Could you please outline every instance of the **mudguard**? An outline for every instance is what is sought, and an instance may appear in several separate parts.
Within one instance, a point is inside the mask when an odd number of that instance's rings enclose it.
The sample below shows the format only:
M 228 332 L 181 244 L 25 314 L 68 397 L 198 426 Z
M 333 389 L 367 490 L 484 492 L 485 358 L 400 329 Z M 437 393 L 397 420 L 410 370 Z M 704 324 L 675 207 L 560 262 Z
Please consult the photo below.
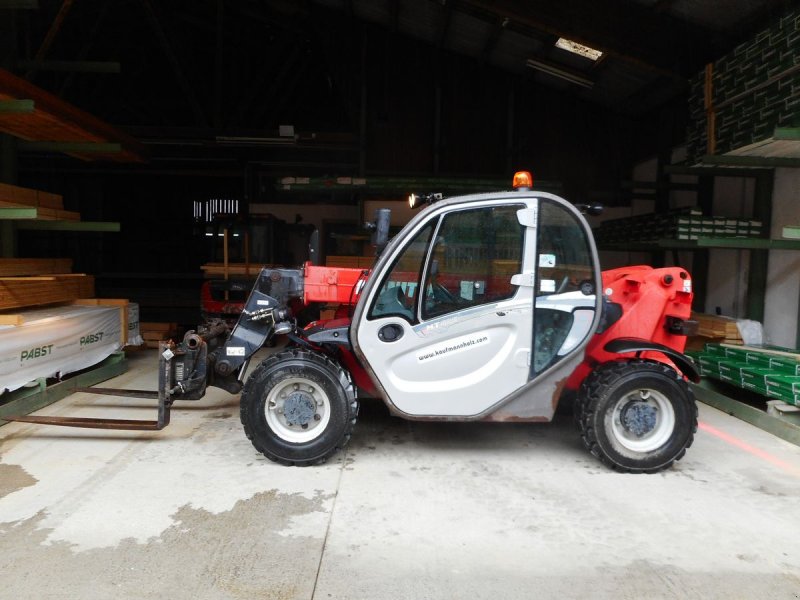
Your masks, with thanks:
M 695 383 L 700 382 L 700 374 L 692 361 L 685 355 L 669 347 L 642 339 L 634 338 L 618 338 L 609 342 L 603 347 L 606 352 L 620 354 L 632 352 L 659 352 L 667 356 L 675 365 L 686 378 Z

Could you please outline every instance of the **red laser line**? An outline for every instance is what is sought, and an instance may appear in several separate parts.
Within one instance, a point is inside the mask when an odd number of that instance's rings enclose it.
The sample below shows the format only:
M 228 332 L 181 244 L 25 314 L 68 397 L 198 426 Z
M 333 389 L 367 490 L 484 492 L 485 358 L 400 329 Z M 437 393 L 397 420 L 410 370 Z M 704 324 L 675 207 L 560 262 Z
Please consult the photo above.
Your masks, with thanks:
M 698 428 L 717 437 L 727 443 L 743 450 L 767 462 L 788 472 L 797 477 L 800 477 L 800 470 L 792 465 L 775 457 L 767 452 L 751 445 L 733 436 L 703 422 L 698 422 Z

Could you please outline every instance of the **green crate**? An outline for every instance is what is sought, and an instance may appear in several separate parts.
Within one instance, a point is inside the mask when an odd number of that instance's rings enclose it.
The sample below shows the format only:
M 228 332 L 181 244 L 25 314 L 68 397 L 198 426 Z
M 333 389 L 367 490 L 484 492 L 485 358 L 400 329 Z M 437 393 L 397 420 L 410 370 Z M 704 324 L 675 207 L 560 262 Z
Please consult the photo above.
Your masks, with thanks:
M 738 347 L 725 346 L 723 348 L 725 352 L 726 357 L 735 361 L 746 363 L 747 361 L 747 352 L 745 349 Z
M 770 357 L 770 367 L 787 375 L 800 375 L 800 362 L 788 358 L 778 357 Z
M 747 370 L 748 366 L 746 362 L 742 361 L 726 360 L 721 360 L 719 363 L 719 369 L 720 375 L 726 377 L 726 381 L 729 378 L 741 380 L 743 370 Z
M 742 388 L 755 393 L 766 396 L 767 394 L 767 387 L 764 385 L 758 385 L 758 384 L 746 381 L 742 381 Z
M 774 387 L 772 386 L 768 386 L 766 395 L 771 398 L 775 398 L 796 406 L 800 403 L 800 395 L 793 394 L 781 388 Z
M 756 368 L 768 370 L 771 366 L 770 361 L 770 357 L 763 353 L 751 351 L 746 352 L 746 362 L 752 365 Z
M 765 377 L 766 386 L 775 387 L 787 390 L 790 394 L 800 394 L 800 376 L 794 376 L 771 374 Z
M 698 359 L 698 363 L 703 367 L 719 370 L 719 365 L 720 361 L 725 359 L 722 357 L 711 356 L 705 355 L 701 355 Z
M 704 349 L 704 353 L 707 355 L 711 355 L 725 357 L 725 348 L 718 344 L 712 343 L 706 343 Z
M 766 388 L 768 375 L 774 374 L 774 372 L 768 369 L 756 368 L 747 368 L 741 372 L 742 379 L 743 383 L 751 383 Z

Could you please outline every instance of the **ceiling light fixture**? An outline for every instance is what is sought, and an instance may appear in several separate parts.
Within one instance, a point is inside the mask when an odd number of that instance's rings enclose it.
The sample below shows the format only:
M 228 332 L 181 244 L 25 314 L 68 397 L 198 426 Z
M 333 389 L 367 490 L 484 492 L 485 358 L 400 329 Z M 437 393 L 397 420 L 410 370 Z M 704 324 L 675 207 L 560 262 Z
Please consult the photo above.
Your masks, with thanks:
M 544 61 L 540 59 L 527 59 L 526 66 L 547 74 L 589 89 L 593 88 L 594 82 L 588 78 L 584 77 L 577 73 L 566 69 L 549 62 Z
M 602 51 L 590 47 L 562 37 L 558 39 L 555 45 L 556 47 L 592 60 L 596 61 L 603 55 Z

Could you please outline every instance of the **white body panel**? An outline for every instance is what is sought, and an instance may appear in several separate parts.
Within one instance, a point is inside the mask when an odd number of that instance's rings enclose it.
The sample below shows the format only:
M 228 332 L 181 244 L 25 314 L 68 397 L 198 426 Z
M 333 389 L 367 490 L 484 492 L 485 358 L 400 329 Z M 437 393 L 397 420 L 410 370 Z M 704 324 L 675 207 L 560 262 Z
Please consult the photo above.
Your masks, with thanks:
M 359 329 L 359 338 L 363 351 L 370 356 L 381 356 L 380 364 L 386 375 L 381 382 L 398 410 L 415 415 L 467 416 L 476 415 L 486 410 L 500 398 L 513 392 L 528 380 L 531 333 L 531 303 L 529 298 L 522 302 L 517 299 L 457 313 L 458 319 L 450 314 L 414 327 L 403 320 L 393 317 L 364 322 Z M 404 335 L 395 342 L 388 344 L 378 339 L 378 330 L 388 323 L 395 323 L 404 328 Z
M 522 194 L 506 193 L 491 197 L 487 195 L 445 201 L 430 208 L 413 220 L 385 250 L 361 296 L 354 317 L 350 336 L 356 351 L 391 410 L 408 418 L 433 418 L 474 419 L 487 418 L 506 404 L 515 408 L 513 414 L 529 420 L 550 419 L 554 410 L 552 384 L 563 379 L 573 369 L 587 340 L 597 325 L 599 301 L 595 293 L 586 295 L 573 289 L 560 293 L 560 283 L 549 274 L 562 267 L 567 273 L 574 265 L 556 263 L 555 254 L 538 255 L 539 202 L 544 197 L 575 222 L 588 252 L 587 278 L 600 288 L 596 253 L 587 224 L 566 201 L 548 194 Z M 462 280 L 460 288 L 452 283 L 464 263 L 456 263 L 456 271 L 441 270 L 452 277 L 449 286 L 472 304 L 462 308 L 457 303 L 442 316 L 426 317 L 422 308 L 431 272 L 439 273 L 434 258 L 440 241 L 450 244 L 453 237 L 439 231 L 442 216 L 449 217 L 462 211 L 486 208 L 507 210 L 516 206 L 517 227 L 521 226 L 522 246 L 518 272 L 509 275 L 506 281 L 512 283 L 510 297 L 476 306 L 472 288 L 480 295 L 490 281 Z M 401 314 L 383 314 L 375 309 L 390 283 L 393 269 L 403 261 L 406 249 L 421 247 L 419 238 L 434 223 L 417 284 L 403 285 L 407 295 L 414 297 L 414 307 Z M 534 350 L 534 321 L 539 308 L 566 314 L 566 321 L 555 319 L 556 344 Z M 543 354 L 542 366 L 531 365 L 535 351 Z M 537 394 L 535 385 L 538 381 L 548 382 Z M 559 236 L 551 231 L 549 244 Z M 462 246 L 476 245 L 469 238 Z M 465 239 L 469 234 L 455 228 Z M 539 273 L 545 268 L 549 280 Z M 497 286 L 496 273 L 491 280 Z

